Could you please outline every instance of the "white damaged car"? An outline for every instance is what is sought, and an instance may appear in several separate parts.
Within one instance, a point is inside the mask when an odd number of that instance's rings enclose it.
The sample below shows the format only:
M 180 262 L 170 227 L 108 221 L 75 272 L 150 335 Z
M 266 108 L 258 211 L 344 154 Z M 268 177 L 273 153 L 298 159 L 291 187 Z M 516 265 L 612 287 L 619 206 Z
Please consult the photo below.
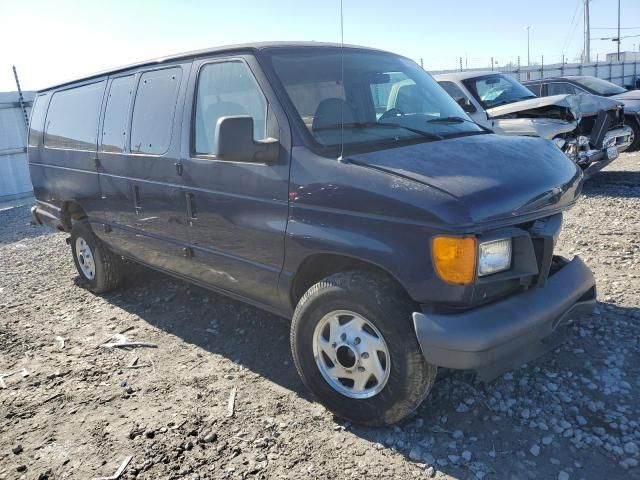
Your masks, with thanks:
M 557 95 L 539 98 L 516 80 L 499 72 L 475 72 L 459 72 L 435 75 L 435 79 L 463 108 L 475 122 L 494 131 L 499 134 L 542 137 L 553 141 L 566 155 L 583 168 L 586 177 L 590 177 L 617 158 L 619 152 L 626 150 L 631 145 L 633 132 L 630 127 L 624 125 L 623 103 L 612 99 L 590 95 Z

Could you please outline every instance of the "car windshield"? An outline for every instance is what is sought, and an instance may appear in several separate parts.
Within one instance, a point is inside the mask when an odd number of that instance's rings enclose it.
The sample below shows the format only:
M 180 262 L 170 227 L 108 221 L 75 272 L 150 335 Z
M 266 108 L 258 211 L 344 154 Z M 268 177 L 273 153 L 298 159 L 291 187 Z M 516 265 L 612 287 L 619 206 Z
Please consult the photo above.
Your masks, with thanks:
M 626 92 L 627 90 L 611 82 L 595 77 L 580 77 L 574 79 L 575 82 L 583 86 L 598 95 L 609 96 Z
M 517 81 L 505 75 L 499 74 L 492 74 L 464 80 L 463 82 L 473 95 L 482 105 L 486 109 L 527 99 L 536 98 L 535 94 Z
M 368 150 L 405 143 L 431 141 L 457 136 L 486 132 L 471 120 L 447 93 L 419 66 L 406 58 L 382 52 L 372 52 L 350 49 L 309 47 L 304 49 L 281 50 L 276 48 L 270 55 L 271 63 L 299 117 L 317 147 L 338 151 Z

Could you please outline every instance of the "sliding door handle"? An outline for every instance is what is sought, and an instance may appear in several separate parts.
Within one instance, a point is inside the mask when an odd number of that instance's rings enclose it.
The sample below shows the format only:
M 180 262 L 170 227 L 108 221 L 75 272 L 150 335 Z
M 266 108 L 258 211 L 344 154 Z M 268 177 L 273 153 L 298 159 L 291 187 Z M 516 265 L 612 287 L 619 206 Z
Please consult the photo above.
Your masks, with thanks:
M 195 201 L 195 195 L 192 193 L 185 193 L 186 200 L 187 216 L 190 225 L 192 221 L 197 219 L 197 213 Z
M 138 185 L 134 185 L 133 188 L 133 199 L 134 207 L 136 215 L 139 215 L 142 211 L 141 201 L 140 194 L 140 190 Z

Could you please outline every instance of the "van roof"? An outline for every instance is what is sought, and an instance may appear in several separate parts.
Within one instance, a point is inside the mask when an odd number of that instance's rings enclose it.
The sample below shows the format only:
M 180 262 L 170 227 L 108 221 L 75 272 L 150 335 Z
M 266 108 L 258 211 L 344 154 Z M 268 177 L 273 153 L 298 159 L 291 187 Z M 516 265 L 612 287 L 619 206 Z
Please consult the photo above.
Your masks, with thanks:
M 42 93 L 79 82 L 144 66 L 158 65 L 171 62 L 176 60 L 189 59 L 212 54 L 237 52 L 246 51 L 255 51 L 273 48 L 296 48 L 319 47 L 343 48 L 377 51 L 381 50 L 368 47 L 353 45 L 341 45 L 340 43 L 318 42 L 287 42 L 276 41 L 272 42 L 259 42 L 239 44 L 202 49 L 180 53 L 148 60 L 98 72 L 85 76 L 70 80 L 41 89 L 37 93 Z

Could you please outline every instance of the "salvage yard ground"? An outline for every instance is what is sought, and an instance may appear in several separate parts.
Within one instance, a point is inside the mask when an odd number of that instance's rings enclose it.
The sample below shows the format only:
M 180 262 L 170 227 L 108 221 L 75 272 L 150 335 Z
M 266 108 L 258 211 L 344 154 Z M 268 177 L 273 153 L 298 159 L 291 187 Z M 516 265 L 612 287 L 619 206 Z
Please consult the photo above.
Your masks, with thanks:
M 77 275 L 63 234 L 29 224 L 29 206 L 0 211 L 0 374 L 16 372 L 0 381 L 0 479 L 47 479 L 109 477 L 132 455 L 121 478 L 163 479 L 168 478 L 332 478 L 482 478 L 589 479 L 640 478 L 640 154 L 625 154 L 585 186 L 583 197 L 566 215 L 559 248 L 565 256 L 582 255 L 598 279 L 598 307 L 592 316 L 570 326 L 567 342 L 549 354 L 486 385 L 464 372 L 446 372 L 414 417 L 393 428 L 381 429 L 357 427 L 336 419 L 306 393 L 290 358 L 288 321 L 144 268 L 132 267 L 123 290 L 98 297 L 75 284 Z M 149 342 L 158 348 L 108 349 L 100 346 L 121 332 L 127 340 Z

